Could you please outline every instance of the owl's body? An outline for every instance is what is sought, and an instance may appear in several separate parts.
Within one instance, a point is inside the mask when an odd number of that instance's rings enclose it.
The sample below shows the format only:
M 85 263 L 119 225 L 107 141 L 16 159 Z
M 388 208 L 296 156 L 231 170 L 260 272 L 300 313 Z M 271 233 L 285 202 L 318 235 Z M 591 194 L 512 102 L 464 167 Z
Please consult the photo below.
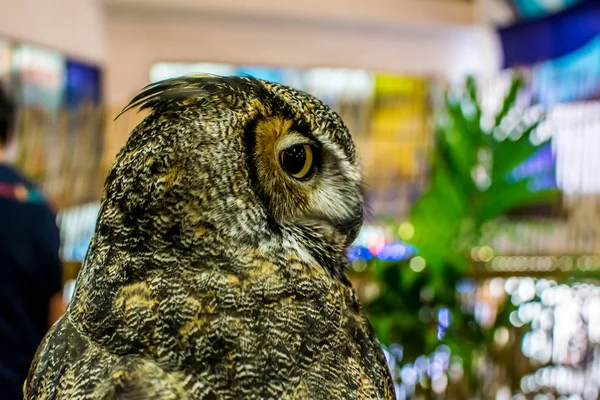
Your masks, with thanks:
M 96 232 L 78 280 L 75 296 L 65 316 L 52 328 L 39 349 L 24 388 L 26 399 L 305 399 L 394 399 L 393 386 L 381 347 L 363 313 L 346 274 L 345 246 L 354 238 L 362 220 L 362 195 L 353 144 L 340 118 L 315 98 L 282 86 L 248 78 L 189 77 L 150 86 L 132 104 L 153 108 L 152 114 L 134 130 L 107 179 Z

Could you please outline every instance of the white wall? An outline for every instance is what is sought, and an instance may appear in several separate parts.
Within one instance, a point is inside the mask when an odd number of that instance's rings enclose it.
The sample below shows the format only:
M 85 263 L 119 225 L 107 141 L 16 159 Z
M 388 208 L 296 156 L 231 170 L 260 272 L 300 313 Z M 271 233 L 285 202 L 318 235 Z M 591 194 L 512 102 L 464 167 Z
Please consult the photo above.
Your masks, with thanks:
M 486 32 L 471 25 L 474 21 L 470 14 L 459 19 L 460 13 L 448 13 L 449 22 L 427 21 L 415 10 L 413 22 L 408 22 L 402 17 L 372 12 L 359 20 L 359 12 L 341 9 L 336 15 L 323 9 L 319 15 L 312 11 L 295 12 L 288 10 L 288 14 L 261 16 L 254 12 L 216 12 L 211 9 L 185 8 L 181 3 L 192 4 L 183 0 L 172 0 L 170 8 L 132 6 L 133 3 L 161 3 L 163 0 L 118 0 L 109 0 L 107 12 L 107 34 L 108 46 L 106 90 L 110 104 L 122 104 L 147 83 L 149 70 L 153 63 L 161 61 L 216 62 L 311 67 L 350 67 L 420 74 L 446 74 L 459 75 L 468 72 L 483 72 L 495 69 L 497 64 L 494 49 L 490 50 Z M 448 4 L 460 4 L 463 12 L 471 10 L 463 8 L 464 2 L 443 0 Z M 211 4 L 229 4 L 238 0 L 228 0 L 223 3 L 211 0 Z M 349 4 L 363 1 L 351 0 Z M 441 18 L 438 12 L 434 17 Z
M 82 60 L 98 64 L 103 64 L 105 56 L 103 5 L 100 0 L 2 0 L 0 11 L 0 35 L 5 37 L 48 47 Z
M 53 48 L 69 55 L 105 66 L 105 94 L 110 105 L 122 105 L 147 82 L 149 68 L 156 61 L 198 61 L 310 67 L 351 67 L 419 74 L 439 74 L 459 76 L 467 72 L 484 72 L 496 70 L 499 62 L 492 35 L 485 29 L 474 25 L 482 21 L 477 3 L 460 0 L 307 0 L 298 1 L 254 0 L 3 0 L 0 12 L 0 35 Z
M 113 0 L 103 0 L 108 7 L 150 8 L 163 11 L 170 11 L 177 10 L 187 12 L 199 12 L 207 14 L 224 14 L 248 17 L 271 17 L 281 20 L 292 19 L 297 21 L 320 20 L 330 23 L 363 23 L 397 25 L 414 25 L 422 23 L 437 24 L 470 24 L 478 19 L 476 3 L 483 0 L 324 0 L 300 0 L 292 1 L 270 0 Z M 502 0 L 484 0 L 488 1 L 504 1 Z

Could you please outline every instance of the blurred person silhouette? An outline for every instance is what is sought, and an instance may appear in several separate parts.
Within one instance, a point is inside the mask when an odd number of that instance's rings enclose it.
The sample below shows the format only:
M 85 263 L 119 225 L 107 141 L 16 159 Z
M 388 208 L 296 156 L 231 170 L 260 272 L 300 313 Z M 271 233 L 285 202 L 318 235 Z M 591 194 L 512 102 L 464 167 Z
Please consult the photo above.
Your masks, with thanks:
M 0 85 L 0 400 L 23 399 L 22 386 L 36 350 L 48 329 L 64 312 L 64 303 L 62 293 L 62 267 L 59 257 L 59 234 L 54 215 L 47 203 L 32 183 L 15 168 L 9 165 L 9 150 L 16 117 L 16 105 Z

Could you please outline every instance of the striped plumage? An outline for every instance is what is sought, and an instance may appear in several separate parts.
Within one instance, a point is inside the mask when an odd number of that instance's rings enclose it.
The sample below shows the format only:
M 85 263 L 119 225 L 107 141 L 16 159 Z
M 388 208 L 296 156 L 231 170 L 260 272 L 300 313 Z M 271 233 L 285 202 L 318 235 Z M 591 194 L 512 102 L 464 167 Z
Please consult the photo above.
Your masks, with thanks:
M 243 77 L 193 76 L 164 81 L 148 87 L 131 102 L 131 107 L 150 107 L 152 112 L 132 133 L 107 178 L 96 232 L 78 280 L 75 295 L 65 316 L 50 331 L 38 351 L 24 387 L 26 399 L 365 399 L 394 399 L 393 386 L 383 353 L 347 278 L 345 249 L 356 235 L 362 222 L 361 176 L 352 140 L 340 118 L 323 103 L 304 93 L 280 85 Z M 314 174 L 307 179 L 294 179 L 282 168 L 282 149 L 305 143 L 315 151 Z

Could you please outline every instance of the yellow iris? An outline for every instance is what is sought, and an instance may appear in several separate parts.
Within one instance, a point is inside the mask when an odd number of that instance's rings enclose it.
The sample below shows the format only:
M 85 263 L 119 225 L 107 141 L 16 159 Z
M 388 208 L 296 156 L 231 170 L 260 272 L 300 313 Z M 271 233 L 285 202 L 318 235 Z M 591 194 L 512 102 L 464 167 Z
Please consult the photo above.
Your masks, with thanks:
M 311 173 L 313 164 L 313 151 L 310 145 L 306 144 L 294 146 L 285 150 L 281 154 L 281 164 L 288 174 L 297 179 L 302 179 L 306 177 Z
M 305 152 L 306 156 L 305 160 L 304 165 L 300 172 L 297 173 L 292 175 L 296 178 L 300 179 L 305 177 L 311 169 L 313 161 L 313 155 L 312 150 L 310 146 L 305 144 L 306 145 L 303 145 Z

